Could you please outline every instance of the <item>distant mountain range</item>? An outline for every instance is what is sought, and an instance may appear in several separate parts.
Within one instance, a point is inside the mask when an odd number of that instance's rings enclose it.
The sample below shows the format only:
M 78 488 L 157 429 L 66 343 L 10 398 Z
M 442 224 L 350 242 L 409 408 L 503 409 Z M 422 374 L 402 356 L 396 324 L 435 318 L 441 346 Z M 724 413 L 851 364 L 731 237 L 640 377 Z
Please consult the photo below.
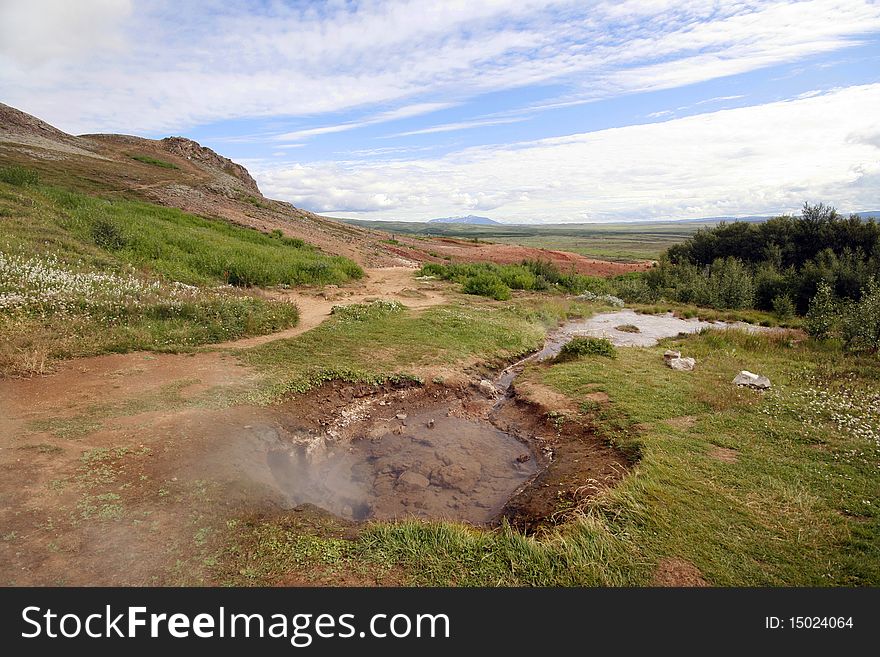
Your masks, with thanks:
M 427 223 L 460 224 L 485 225 L 500 225 L 500 222 L 498 222 L 486 217 L 471 215 L 466 216 L 449 217 L 430 219 Z

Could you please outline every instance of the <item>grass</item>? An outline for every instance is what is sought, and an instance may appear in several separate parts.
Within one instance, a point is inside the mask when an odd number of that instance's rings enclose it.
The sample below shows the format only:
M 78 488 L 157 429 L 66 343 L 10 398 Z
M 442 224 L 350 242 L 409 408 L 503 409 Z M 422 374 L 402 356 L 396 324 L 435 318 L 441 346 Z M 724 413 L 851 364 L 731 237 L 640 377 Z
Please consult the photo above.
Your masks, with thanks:
M 173 163 L 145 155 L 132 155 L 131 159 L 147 164 L 168 169 L 179 169 L 179 167 Z
M 94 243 L 120 260 L 168 279 L 194 285 L 226 283 L 237 286 L 261 286 L 318 284 L 339 284 L 362 277 L 363 272 L 356 264 L 342 257 L 325 255 L 300 240 L 263 234 L 257 231 L 143 202 L 120 200 L 110 201 L 57 188 L 46 187 L 33 195 L 35 201 L 49 210 L 47 219 L 80 241 Z
M 230 286 L 341 283 L 363 275 L 361 268 L 345 258 L 327 256 L 298 240 L 238 227 L 146 203 L 120 200 L 110 201 L 56 187 L 29 182 L 21 184 L 0 183 L 0 375 L 40 374 L 48 370 L 55 359 L 144 349 L 170 351 L 276 331 L 296 324 L 299 315 L 293 304 L 267 301 Z M 4 167 L 4 172 L 16 171 L 22 167 Z
M 877 468 L 880 457 L 880 366 L 875 359 L 845 357 L 834 347 L 808 342 L 792 343 L 787 337 L 728 332 L 709 332 L 666 341 L 653 348 L 620 348 L 613 366 L 599 357 L 530 365 L 523 375 L 580 402 L 599 389 L 610 396 L 610 405 L 589 405 L 588 420 L 601 436 L 642 456 L 633 471 L 618 485 L 583 508 L 575 519 L 537 536 L 525 536 L 506 526 L 487 531 L 450 523 L 401 522 L 368 524 L 354 540 L 292 531 L 283 520 L 268 518 L 236 529 L 219 560 L 218 576 L 229 583 L 268 583 L 294 569 L 332 567 L 334 572 L 395 571 L 408 583 L 420 585 L 640 586 L 650 584 L 659 561 L 670 557 L 692 563 L 711 584 L 723 586 L 880 585 L 880 555 Z M 684 376 L 663 366 L 662 352 L 669 348 L 681 349 L 697 358 L 698 369 Z M 768 375 L 775 386 L 767 393 L 733 387 L 731 380 L 741 368 Z M 712 457 L 715 446 L 734 450 L 734 463 Z M 243 555 L 247 553 L 247 569 L 235 571 Z
M 505 265 L 493 263 L 442 264 L 430 263 L 423 266 L 418 275 L 431 276 L 460 283 L 464 293 L 487 297 L 499 300 L 507 300 L 511 298 L 511 290 L 547 291 L 574 294 L 586 294 L 605 296 L 604 301 L 611 301 L 609 283 L 604 279 L 571 273 L 563 273 L 550 261 L 528 260 L 516 265 Z
M 275 341 L 241 353 L 242 360 L 263 373 L 264 383 L 254 398 L 263 403 L 276 400 L 287 394 L 303 392 L 327 380 L 338 379 L 379 382 L 393 376 L 417 376 L 414 372 L 429 365 L 452 364 L 468 361 L 500 363 L 537 348 L 542 341 L 546 324 L 553 322 L 565 311 L 562 305 L 488 307 L 459 304 L 430 308 L 418 313 L 407 311 L 399 304 L 380 301 L 370 304 L 353 304 L 335 309 L 331 318 L 318 327 L 294 339 Z
M 209 290 L 146 279 L 135 272 L 116 274 L 84 266 L 66 266 L 51 256 L 28 257 L 0 251 L 0 375 L 42 374 L 59 358 L 138 350 L 177 351 L 198 345 L 271 332 L 294 325 L 299 317 L 294 304 L 266 301 L 232 290 Z
M 39 173 L 26 167 L 12 165 L 0 167 L 0 181 L 9 185 L 18 186 L 33 185 L 39 182 Z

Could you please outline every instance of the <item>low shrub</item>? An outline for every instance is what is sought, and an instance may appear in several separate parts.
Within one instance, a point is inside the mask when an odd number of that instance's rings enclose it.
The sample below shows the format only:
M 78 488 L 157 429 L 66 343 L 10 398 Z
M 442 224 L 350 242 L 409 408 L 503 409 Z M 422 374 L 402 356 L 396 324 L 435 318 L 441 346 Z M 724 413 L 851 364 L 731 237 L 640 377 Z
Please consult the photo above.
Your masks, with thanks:
M 0 181 L 16 186 L 33 185 L 39 183 L 39 175 L 37 171 L 24 167 L 12 165 L 0 168 Z
M 607 338 L 579 337 L 575 337 L 563 346 L 559 354 L 556 358 L 556 361 L 561 362 L 568 360 L 573 360 L 583 356 L 599 356 L 611 358 L 617 358 L 616 348 Z

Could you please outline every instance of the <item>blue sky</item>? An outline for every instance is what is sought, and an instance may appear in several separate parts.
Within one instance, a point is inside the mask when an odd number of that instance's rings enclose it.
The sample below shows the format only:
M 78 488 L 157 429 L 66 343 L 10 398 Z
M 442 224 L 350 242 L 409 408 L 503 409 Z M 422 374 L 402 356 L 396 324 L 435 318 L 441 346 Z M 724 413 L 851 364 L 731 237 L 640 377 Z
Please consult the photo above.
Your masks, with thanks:
M 438 216 L 478 214 L 509 222 L 563 222 L 690 218 L 704 216 L 764 214 L 795 210 L 805 201 L 825 201 L 846 210 L 880 209 L 880 7 L 876 2 L 821 0 L 797 2 L 606 2 L 535 0 L 468 2 L 148 2 L 129 0 L 8 0 L 0 5 L 0 100 L 37 115 L 70 132 L 121 132 L 156 137 L 182 133 L 248 166 L 266 194 L 324 214 L 369 219 L 422 220 Z

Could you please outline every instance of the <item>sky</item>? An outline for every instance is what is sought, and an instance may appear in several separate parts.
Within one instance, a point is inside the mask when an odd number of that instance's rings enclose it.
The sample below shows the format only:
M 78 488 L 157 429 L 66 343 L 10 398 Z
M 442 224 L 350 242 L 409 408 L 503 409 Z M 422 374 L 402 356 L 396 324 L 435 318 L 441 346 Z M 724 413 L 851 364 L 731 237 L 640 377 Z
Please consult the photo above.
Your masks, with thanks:
M 602 222 L 794 213 L 806 202 L 827 202 L 844 211 L 880 210 L 880 3 L 860 0 L 732 1 L 446 0 L 284 1 L 0 0 L 0 100 L 75 134 L 113 132 L 160 138 L 171 134 L 190 137 L 249 167 L 264 194 L 325 215 L 362 219 L 415 221 L 472 214 L 512 223 Z

